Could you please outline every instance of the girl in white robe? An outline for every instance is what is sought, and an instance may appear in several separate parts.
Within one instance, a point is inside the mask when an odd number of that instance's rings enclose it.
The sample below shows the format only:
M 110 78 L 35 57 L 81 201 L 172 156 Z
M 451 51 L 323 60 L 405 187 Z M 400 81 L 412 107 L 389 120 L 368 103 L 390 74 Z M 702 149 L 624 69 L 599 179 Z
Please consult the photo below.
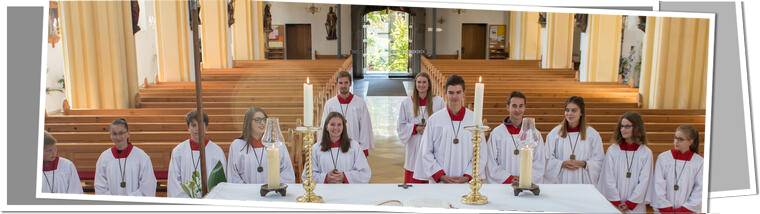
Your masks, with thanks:
M 566 100 L 565 109 L 565 119 L 549 133 L 546 138 L 546 154 L 547 158 L 546 169 L 544 176 L 544 183 L 559 184 L 597 184 L 604 158 L 604 152 L 601 138 L 598 132 L 593 128 L 589 126 L 585 120 L 585 104 L 582 97 L 574 96 Z
M 77 170 L 73 162 L 63 157 L 59 157 L 57 153 L 56 140 L 46 130 L 44 134 L 43 161 L 41 185 L 41 191 L 44 193 L 59 193 L 82 194 L 83 192 Z
M 638 113 L 632 112 L 626 112 L 619 120 L 612 140 L 614 143 L 608 147 L 597 188 L 612 204 L 622 211 L 627 212 L 643 213 L 646 212 L 646 204 L 650 201 L 648 197 L 650 189 L 653 163 L 652 151 L 646 145 L 647 139 L 643 121 Z
M 337 79 L 339 91 L 339 94 L 331 98 L 324 104 L 324 108 L 322 114 L 321 123 L 324 123 L 327 117 L 330 112 L 339 112 L 345 117 L 346 121 L 345 127 L 349 138 L 355 141 L 360 145 L 361 149 L 365 154 L 365 156 L 369 156 L 369 149 L 373 148 L 373 130 L 370 116 L 366 102 L 360 97 L 350 93 L 351 83 L 351 75 L 347 72 L 339 72 Z M 319 135 L 317 139 L 321 139 L 321 135 Z
M 192 176 L 195 171 L 201 172 L 200 155 L 199 149 L 201 145 L 193 138 L 198 138 L 198 123 L 196 119 L 196 110 L 187 115 L 186 120 L 188 125 L 191 138 L 180 143 L 172 151 L 169 165 L 167 183 L 167 197 L 176 197 L 187 198 L 191 196 L 182 190 L 182 184 L 191 180 Z M 226 164 L 226 157 L 221 147 L 206 138 L 204 143 L 205 147 L 206 174 L 201 176 L 206 176 L 207 178 L 218 162 L 220 162 L 225 172 L 227 171 Z M 208 116 L 204 111 L 203 115 L 206 128 L 208 131 Z
M 227 173 L 227 182 L 232 183 L 263 184 L 268 182 L 268 152 L 261 142 L 261 138 L 265 131 L 267 116 L 263 109 L 256 107 L 252 107 L 246 112 L 243 124 L 243 132 L 240 138 L 234 140 L 229 148 L 228 154 Z M 295 183 L 295 177 L 290 157 L 286 146 L 282 143 L 278 143 L 280 182 L 284 184 Z
M 406 98 L 401 104 L 398 119 L 397 132 L 400 142 L 405 145 L 404 178 L 404 183 L 428 183 L 424 180 L 418 180 L 413 178 L 414 166 L 417 156 L 417 151 L 420 146 L 421 136 L 425 127 L 427 120 L 432 113 L 444 108 L 444 99 L 438 96 L 433 96 L 432 87 L 429 75 L 424 72 L 420 72 L 415 79 L 414 95 Z M 432 95 L 432 105 L 429 101 Z
M 339 112 L 332 112 L 327 115 L 327 119 L 324 124 L 321 138 L 317 145 L 313 146 L 312 151 L 312 167 L 313 179 L 318 183 L 328 183 L 332 184 L 341 183 L 345 183 L 364 184 L 369 183 L 371 176 L 371 171 L 365 155 L 357 142 L 350 139 L 344 129 L 345 119 Z M 301 177 L 305 178 L 307 172 L 305 167 Z
M 155 196 L 156 188 L 156 180 L 150 157 L 141 149 L 129 143 L 129 133 L 127 121 L 122 118 L 118 118 L 109 125 L 111 139 L 114 143 L 114 146 L 102 152 L 96 163 L 96 169 L 94 187 L 95 185 L 95 193 L 101 195 L 151 196 Z
M 656 212 L 665 213 L 700 213 L 702 204 L 703 176 L 703 158 L 698 154 L 699 142 L 699 133 L 694 127 L 687 125 L 682 125 L 677 128 L 674 141 L 674 149 L 662 153 L 658 155 L 654 173 L 653 182 L 652 200 L 651 204 Z

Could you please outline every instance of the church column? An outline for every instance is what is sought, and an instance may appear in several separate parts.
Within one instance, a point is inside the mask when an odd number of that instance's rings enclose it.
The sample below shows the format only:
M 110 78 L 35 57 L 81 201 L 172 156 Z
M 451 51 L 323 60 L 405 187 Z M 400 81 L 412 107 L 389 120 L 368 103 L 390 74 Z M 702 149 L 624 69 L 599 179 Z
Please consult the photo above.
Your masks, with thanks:
M 544 55 L 542 58 L 542 68 L 570 69 L 573 68 L 572 56 L 574 25 L 573 13 L 547 13 L 547 24 L 544 36 L 546 39 L 546 46 L 542 47 Z
M 135 43 L 132 28 L 131 9 L 129 1 L 60 1 L 64 58 L 66 94 L 68 102 L 72 109 L 121 109 L 133 107 L 138 89 Z
M 540 59 L 541 50 L 540 45 L 540 25 L 538 22 L 539 16 L 539 12 L 530 12 L 510 11 L 509 38 L 509 51 L 510 59 L 515 60 L 536 60 Z
M 187 1 L 155 1 L 155 9 L 157 28 L 157 50 L 159 69 L 159 73 L 158 78 L 159 82 L 185 82 L 192 81 L 193 77 L 193 67 L 192 44 L 190 34 L 189 14 Z
M 201 30 L 200 32 L 202 56 L 202 68 L 227 68 L 231 67 L 231 51 L 230 49 L 227 5 L 227 1 L 215 0 L 199 0 L 200 6 Z
M 234 54 L 233 60 L 255 60 L 264 59 L 264 42 L 265 40 L 263 28 L 263 7 L 264 2 L 260 1 L 255 1 L 237 0 L 233 2 L 235 11 L 234 16 L 235 23 L 232 25 L 232 29 L 234 45 Z
M 587 29 L 585 34 L 582 34 L 581 51 L 580 79 L 584 82 L 616 82 L 618 79 L 618 75 L 620 55 L 620 50 L 622 38 L 622 16 L 618 15 L 597 15 L 589 14 Z
M 709 19 L 684 18 L 648 17 L 642 58 L 640 92 L 642 96 L 643 107 L 654 109 L 670 108 L 689 109 L 705 109 L 706 97 L 709 36 Z

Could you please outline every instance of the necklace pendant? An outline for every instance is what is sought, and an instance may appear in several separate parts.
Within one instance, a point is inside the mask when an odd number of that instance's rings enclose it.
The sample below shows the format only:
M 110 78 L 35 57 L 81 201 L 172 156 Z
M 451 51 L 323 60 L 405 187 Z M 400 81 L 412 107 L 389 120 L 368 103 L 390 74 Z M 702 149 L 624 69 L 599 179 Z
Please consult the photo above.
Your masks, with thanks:
M 125 181 L 121 181 L 120 186 L 121 188 L 125 188 L 126 186 L 126 182 Z
M 459 143 L 459 139 L 457 138 L 456 137 L 453 141 L 453 144 L 458 144 Z
M 258 173 L 259 172 L 263 172 L 263 168 L 264 167 L 260 166 L 258 167 L 257 168 Z
M 519 151 L 520 150 L 516 149 L 513 151 L 514 155 L 519 155 Z
M 422 125 L 426 124 L 426 122 L 425 118 L 423 118 L 422 117 L 421 122 Z
M 627 172 L 626 174 L 626 178 L 630 178 L 631 176 L 631 172 Z
M 571 154 L 570 156 L 570 160 L 575 160 L 576 158 L 575 154 Z
M 675 184 L 677 185 L 674 185 L 674 191 L 678 191 L 679 189 L 679 185 Z

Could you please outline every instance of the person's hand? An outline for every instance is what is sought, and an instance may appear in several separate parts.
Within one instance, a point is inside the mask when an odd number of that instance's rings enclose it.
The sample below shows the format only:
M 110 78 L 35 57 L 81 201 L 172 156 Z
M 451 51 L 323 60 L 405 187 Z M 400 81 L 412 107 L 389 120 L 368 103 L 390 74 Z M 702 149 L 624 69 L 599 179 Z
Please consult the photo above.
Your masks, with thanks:
M 440 182 L 443 183 L 456 183 L 454 179 L 453 178 L 453 177 L 448 176 L 444 175 L 440 177 Z
M 571 160 L 574 166 L 575 164 L 576 168 L 585 168 L 586 166 L 586 161 L 578 160 Z
M 426 126 L 424 125 L 416 125 L 415 127 L 417 134 L 421 134 L 419 135 L 423 134 L 423 132 Z
M 574 160 L 566 160 L 562 162 L 562 168 L 573 170 L 578 169 L 578 167 L 575 163 Z
M 513 176 L 513 178 L 511 182 L 513 183 L 518 182 L 519 182 L 519 176 Z
M 336 173 L 338 172 L 334 170 L 330 172 L 329 172 L 327 176 L 325 184 L 326 183 L 342 183 L 342 174 L 338 173 Z

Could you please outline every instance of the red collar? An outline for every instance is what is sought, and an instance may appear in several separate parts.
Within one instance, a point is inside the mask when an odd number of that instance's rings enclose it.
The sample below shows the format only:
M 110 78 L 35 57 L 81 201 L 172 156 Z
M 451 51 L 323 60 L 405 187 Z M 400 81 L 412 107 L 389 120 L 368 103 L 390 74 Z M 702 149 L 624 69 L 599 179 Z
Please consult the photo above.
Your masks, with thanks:
M 49 171 L 56 170 L 59 162 L 59 157 L 57 157 L 52 161 L 43 161 L 43 171 Z
M 678 160 L 689 161 L 690 161 L 694 153 L 690 151 L 687 151 L 684 153 L 679 152 L 677 149 L 671 149 L 671 153 L 674 159 Z
M 463 106 L 457 114 L 453 114 L 451 109 L 447 107 L 448 112 L 450 117 L 452 121 L 462 121 L 464 118 L 466 110 Z
M 509 134 L 519 134 L 521 129 L 522 128 L 514 126 L 510 119 L 510 117 L 507 117 L 504 121 L 505 126 Z
M 345 99 L 343 98 L 339 95 L 337 95 L 338 100 L 340 104 L 349 104 L 352 100 L 354 96 L 352 93 L 349 93 L 349 96 L 346 98 Z
M 111 147 L 111 151 L 115 159 L 125 158 L 128 157 L 131 152 L 133 148 L 133 145 L 130 143 L 128 143 L 127 147 L 123 150 L 119 151 L 116 146 Z
M 262 142 L 261 144 L 261 141 L 254 139 L 256 138 L 250 138 L 252 139 L 248 140 L 249 145 L 250 145 L 254 148 L 263 148 L 264 146 Z
M 429 96 L 424 97 L 426 98 L 419 98 L 418 101 L 418 105 L 421 106 L 426 106 L 428 102 L 428 98 Z
M 192 150 L 197 151 L 201 148 L 200 147 L 199 143 L 198 143 L 191 139 L 189 139 L 191 148 Z M 204 143 L 204 147 L 205 146 L 209 143 L 209 139 L 207 138 Z
M 640 146 L 639 144 L 634 143 L 630 143 L 624 140 L 623 139 L 623 143 L 618 144 L 621 150 L 624 151 L 637 151 Z
M 339 140 L 335 141 L 330 143 L 330 148 L 340 148 L 341 142 L 340 138 Z
M 576 127 L 570 127 L 568 123 L 567 130 L 567 132 L 580 132 L 580 124 Z

